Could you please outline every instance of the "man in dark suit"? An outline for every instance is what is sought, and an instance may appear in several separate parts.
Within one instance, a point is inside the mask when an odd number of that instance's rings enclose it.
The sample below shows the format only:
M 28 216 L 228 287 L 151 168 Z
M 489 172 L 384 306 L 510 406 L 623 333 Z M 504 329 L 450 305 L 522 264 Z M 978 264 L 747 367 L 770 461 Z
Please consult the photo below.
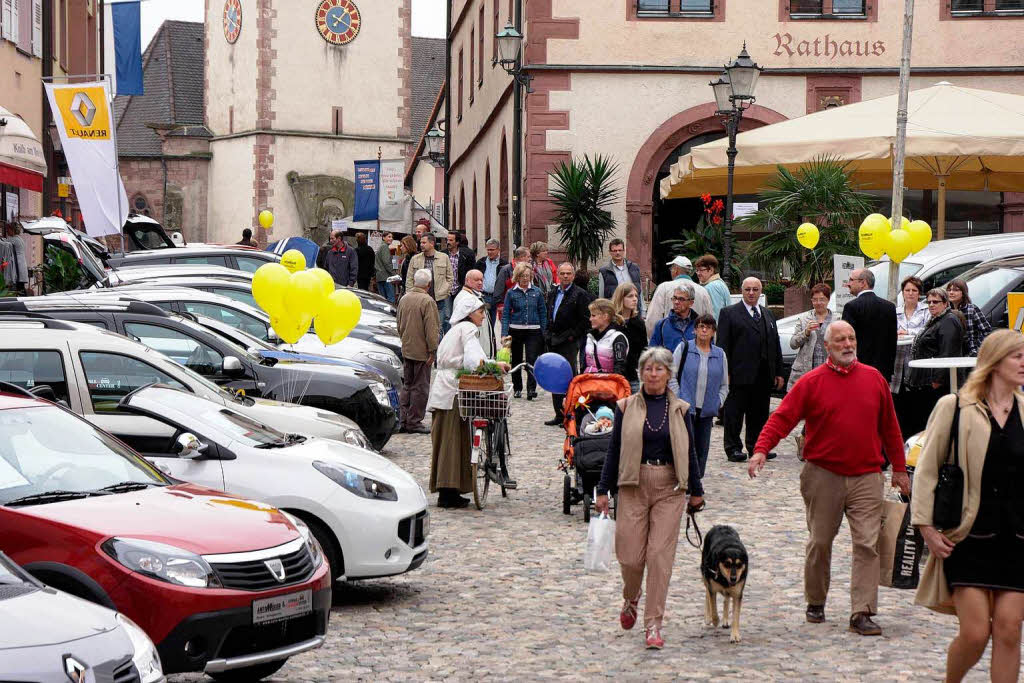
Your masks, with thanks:
M 577 361 L 581 342 L 590 328 L 589 317 L 589 309 L 590 297 L 586 291 L 573 284 L 576 273 L 572 263 L 564 262 L 558 268 L 558 286 L 549 292 L 547 302 L 549 317 L 546 340 L 549 351 L 563 356 L 570 364 L 574 375 L 577 374 Z M 552 394 L 555 417 L 544 423 L 550 426 L 562 425 L 563 413 L 564 394 Z
M 721 309 L 718 322 L 717 343 L 727 355 L 729 378 L 729 393 L 723 408 L 724 446 L 729 462 L 742 462 L 752 453 L 761 430 L 768 418 L 771 388 L 781 389 L 783 385 L 781 348 L 776 323 L 771 313 L 759 304 L 762 288 L 761 281 L 751 276 L 742 282 L 742 302 Z M 745 419 L 746 424 L 745 441 L 748 453 L 744 453 L 740 433 Z
M 856 298 L 845 305 L 843 309 L 842 319 L 850 324 L 854 329 L 857 341 L 857 360 L 875 368 L 888 380 L 893 375 L 897 346 L 897 318 L 894 304 L 874 294 L 875 277 L 870 269 L 859 269 L 851 273 L 848 284 L 848 289 Z

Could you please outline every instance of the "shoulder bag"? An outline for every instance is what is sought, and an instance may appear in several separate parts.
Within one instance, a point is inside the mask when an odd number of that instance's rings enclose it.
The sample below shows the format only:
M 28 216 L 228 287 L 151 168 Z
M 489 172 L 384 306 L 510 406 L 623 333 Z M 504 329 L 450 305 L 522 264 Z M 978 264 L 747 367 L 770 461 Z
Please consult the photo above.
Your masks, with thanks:
M 952 454 L 953 462 L 946 461 L 939 467 L 937 482 L 934 493 L 933 526 L 940 529 L 953 529 L 961 524 L 964 487 L 964 476 L 959 464 L 958 451 L 959 436 L 958 432 L 960 411 L 958 394 L 950 431 L 950 450 Z

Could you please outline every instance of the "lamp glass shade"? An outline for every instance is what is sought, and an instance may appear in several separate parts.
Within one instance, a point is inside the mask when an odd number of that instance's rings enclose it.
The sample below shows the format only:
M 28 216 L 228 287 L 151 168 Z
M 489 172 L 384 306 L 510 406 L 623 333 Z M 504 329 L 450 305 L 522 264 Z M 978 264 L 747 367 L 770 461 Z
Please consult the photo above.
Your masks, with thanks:
M 507 23 L 503 30 L 498 33 L 495 38 L 497 42 L 500 62 L 504 64 L 510 64 L 514 63 L 518 60 L 522 42 L 522 36 L 511 23 Z
M 717 81 L 714 81 L 709 84 L 713 89 L 716 105 L 718 111 L 731 111 L 732 105 L 730 98 L 732 91 L 729 80 L 724 73 Z
M 725 67 L 728 79 L 731 85 L 733 96 L 739 99 L 752 99 L 760 72 L 763 68 L 756 64 L 750 57 L 744 46 L 740 54 L 733 62 Z
M 444 135 L 435 124 L 426 135 L 426 145 L 428 154 L 433 156 L 441 154 L 441 145 Z

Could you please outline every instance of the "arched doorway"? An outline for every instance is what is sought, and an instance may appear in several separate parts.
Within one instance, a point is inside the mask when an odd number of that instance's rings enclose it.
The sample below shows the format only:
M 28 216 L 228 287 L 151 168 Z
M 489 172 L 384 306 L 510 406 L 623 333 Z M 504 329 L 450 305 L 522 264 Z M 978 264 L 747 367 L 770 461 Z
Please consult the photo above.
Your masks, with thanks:
M 478 239 L 474 246 L 478 249 L 483 248 L 481 242 L 492 237 L 491 216 L 491 196 L 492 198 L 490 163 L 488 158 L 485 170 L 484 192 L 483 207 L 483 227 L 484 229 L 483 240 Z
M 459 199 L 458 211 L 456 229 L 465 233 L 466 223 L 466 203 L 465 188 L 464 184 L 460 184 Z
M 626 228 L 627 257 L 638 264 L 644 273 L 653 274 L 657 280 L 663 259 L 654 257 L 662 248 L 660 242 L 678 236 L 684 228 L 695 224 L 703 208 L 699 199 L 661 201 L 659 192 L 660 180 L 667 175 L 671 165 L 692 147 L 725 136 L 725 130 L 716 114 L 714 103 L 706 103 L 686 110 L 675 115 L 656 129 L 637 153 L 628 180 L 626 196 L 627 223 Z M 785 120 L 785 115 L 768 108 L 753 104 L 745 113 L 741 125 L 742 131 Z M 658 218 L 657 230 L 655 222 L 656 214 Z
M 499 168 L 499 191 L 497 208 L 499 219 L 499 238 L 503 253 L 508 253 L 509 243 L 509 180 L 508 151 L 505 133 L 503 129 L 501 141 Z
M 474 242 L 478 242 L 479 240 L 478 228 L 479 224 L 478 219 L 479 211 L 477 187 L 477 182 L 475 177 L 473 181 L 472 202 L 472 216 L 471 220 L 472 230 L 470 234 L 468 226 L 464 234 L 468 236 L 468 235 L 472 234 Z

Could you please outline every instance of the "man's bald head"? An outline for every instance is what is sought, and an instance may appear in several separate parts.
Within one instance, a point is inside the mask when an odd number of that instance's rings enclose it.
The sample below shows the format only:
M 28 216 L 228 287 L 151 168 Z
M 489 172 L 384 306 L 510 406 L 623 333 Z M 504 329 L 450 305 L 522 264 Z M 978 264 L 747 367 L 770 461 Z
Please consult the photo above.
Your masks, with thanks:
M 744 302 L 751 307 L 757 306 L 762 292 L 762 283 L 757 277 L 748 277 L 742 282 L 741 289 Z
M 856 351 L 857 346 L 855 330 L 848 322 L 840 320 L 828 325 L 824 337 L 824 346 L 834 364 L 843 367 L 847 367 L 857 360 Z
M 481 292 L 483 289 L 483 281 L 484 277 L 482 272 L 476 269 L 472 269 L 466 273 L 463 285 L 477 292 Z

